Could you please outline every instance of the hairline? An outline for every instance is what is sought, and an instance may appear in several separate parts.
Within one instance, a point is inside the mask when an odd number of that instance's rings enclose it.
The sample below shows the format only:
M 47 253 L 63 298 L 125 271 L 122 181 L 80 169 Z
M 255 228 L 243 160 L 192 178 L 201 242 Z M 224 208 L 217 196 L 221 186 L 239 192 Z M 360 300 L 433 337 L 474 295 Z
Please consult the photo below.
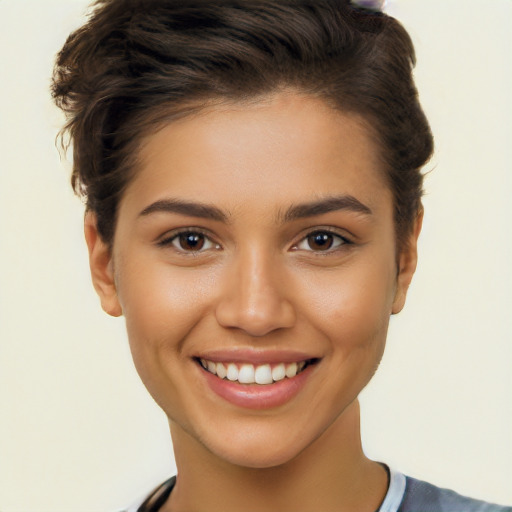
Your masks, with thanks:
M 413 231 L 413 219 L 407 226 L 399 225 L 397 215 L 398 199 L 391 181 L 391 174 L 385 158 L 386 152 L 383 141 L 379 135 L 378 126 L 379 120 L 368 112 L 363 112 L 364 109 L 348 108 L 338 104 L 326 94 L 319 92 L 315 93 L 295 85 L 282 84 L 267 91 L 237 96 L 217 95 L 213 93 L 201 95 L 179 102 L 163 102 L 146 111 L 137 113 L 134 118 L 139 128 L 134 137 L 126 145 L 123 150 L 124 156 L 122 166 L 126 172 L 126 180 L 123 188 L 119 189 L 117 208 L 112 221 L 111 241 L 105 240 L 112 248 L 114 241 L 120 204 L 127 189 L 143 165 L 142 154 L 142 148 L 147 140 L 172 123 L 201 116 L 222 108 L 245 107 L 260 105 L 278 95 L 283 94 L 293 94 L 316 99 L 323 102 L 327 107 L 346 116 L 359 123 L 368 134 L 370 140 L 374 141 L 374 147 L 377 159 L 380 163 L 379 168 L 387 188 L 391 193 L 393 204 L 393 218 L 395 245 L 397 256 L 407 247 L 407 241 Z M 416 217 L 424 210 L 420 197 Z

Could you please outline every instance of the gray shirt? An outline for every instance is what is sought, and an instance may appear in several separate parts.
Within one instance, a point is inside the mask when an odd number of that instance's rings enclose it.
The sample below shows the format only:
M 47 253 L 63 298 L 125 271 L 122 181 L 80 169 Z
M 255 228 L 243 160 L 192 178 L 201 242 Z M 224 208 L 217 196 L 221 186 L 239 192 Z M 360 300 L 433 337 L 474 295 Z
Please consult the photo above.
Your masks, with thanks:
M 401 473 L 389 470 L 390 481 L 388 491 L 381 506 L 377 512 L 512 512 L 512 507 L 505 507 L 462 496 L 451 490 L 439 488 L 426 482 L 405 476 Z M 125 512 L 158 512 L 170 494 L 177 478 L 173 477 L 152 492 L 124 511 Z
M 426 482 L 415 479 L 394 471 L 390 469 L 390 483 L 388 492 L 378 512 L 512 512 L 512 507 L 505 507 L 474 499 L 462 496 L 452 490 L 440 488 Z

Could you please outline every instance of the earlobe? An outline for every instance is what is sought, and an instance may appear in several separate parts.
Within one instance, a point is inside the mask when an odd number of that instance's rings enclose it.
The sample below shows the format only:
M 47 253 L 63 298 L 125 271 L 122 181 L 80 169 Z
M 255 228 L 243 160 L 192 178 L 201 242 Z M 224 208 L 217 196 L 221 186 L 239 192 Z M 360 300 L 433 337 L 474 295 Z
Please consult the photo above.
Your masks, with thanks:
M 115 283 L 111 249 L 101 238 L 98 232 L 96 215 L 91 212 L 87 212 L 85 216 L 84 225 L 84 232 L 89 254 L 89 261 L 92 281 L 95 289 L 99 296 L 103 310 L 111 316 L 118 317 L 122 315 L 122 309 L 118 297 Z
M 411 234 L 399 257 L 398 264 L 397 286 L 392 306 L 392 314 L 398 314 L 404 307 L 408 289 L 413 277 L 417 264 L 417 244 L 422 225 L 423 217 L 423 209 L 418 214 Z

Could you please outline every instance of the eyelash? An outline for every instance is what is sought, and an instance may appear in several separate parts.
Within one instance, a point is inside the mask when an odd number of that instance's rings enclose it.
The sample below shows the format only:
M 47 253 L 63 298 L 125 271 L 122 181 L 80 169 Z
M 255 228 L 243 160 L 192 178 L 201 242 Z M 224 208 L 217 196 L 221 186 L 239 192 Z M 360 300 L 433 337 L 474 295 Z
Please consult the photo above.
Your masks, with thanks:
M 309 232 L 304 236 L 303 236 L 299 242 L 292 247 L 293 250 L 305 250 L 308 252 L 312 252 L 319 255 L 330 254 L 335 252 L 339 250 L 344 246 L 353 244 L 353 242 L 348 238 L 330 229 L 324 228 L 316 229 Z M 333 242 L 331 243 L 336 244 L 334 247 L 330 246 L 325 250 L 313 250 L 301 249 L 300 245 L 304 243 L 308 243 L 308 239 L 320 235 L 326 235 L 333 238 Z M 336 238 L 338 242 L 335 241 Z
M 215 249 L 216 250 L 220 249 L 220 245 L 214 242 L 209 235 L 202 230 L 197 228 L 189 228 L 185 229 L 181 229 L 170 233 L 163 239 L 157 242 L 158 247 L 166 247 L 173 246 L 176 251 L 182 254 L 191 255 L 195 255 L 204 252 L 202 245 L 198 250 L 186 250 L 175 245 L 175 241 L 179 244 L 180 237 L 185 236 L 195 236 L 199 235 L 205 243 L 210 244 L 205 250 Z
M 163 239 L 157 242 L 158 247 L 166 247 L 173 246 L 176 251 L 182 254 L 195 255 L 205 252 L 212 249 L 218 250 L 222 247 L 212 240 L 210 236 L 202 230 L 197 228 L 189 228 L 177 230 L 171 233 Z M 333 253 L 346 245 L 351 245 L 354 243 L 348 238 L 327 228 L 321 229 L 317 229 L 309 232 L 299 240 L 299 242 L 293 245 L 291 249 L 295 251 L 303 250 L 307 252 L 316 253 L 320 255 Z M 334 247 L 330 246 L 323 250 L 304 249 L 299 246 L 304 243 L 308 243 L 308 239 L 320 235 L 326 235 L 333 238 L 332 244 L 336 244 Z M 178 245 L 182 236 L 191 236 L 195 236 L 199 235 L 204 244 L 209 244 L 205 249 L 203 244 L 198 250 L 186 250 Z

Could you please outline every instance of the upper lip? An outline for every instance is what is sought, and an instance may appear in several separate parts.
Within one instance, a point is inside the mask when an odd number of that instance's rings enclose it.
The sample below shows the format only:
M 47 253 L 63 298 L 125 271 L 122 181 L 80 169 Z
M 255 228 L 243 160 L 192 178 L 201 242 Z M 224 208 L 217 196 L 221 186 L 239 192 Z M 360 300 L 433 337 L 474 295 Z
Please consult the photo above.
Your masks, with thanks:
M 313 359 L 321 359 L 314 354 L 291 350 L 260 350 L 240 348 L 241 349 L 213 350 L 206 350 L 195 356 L 199 359 L 203 359 L 218 363 L 226 362 L 235 363 L 247 363 L 256 365 L 267 364 L 289 363 L 305 361 Z

